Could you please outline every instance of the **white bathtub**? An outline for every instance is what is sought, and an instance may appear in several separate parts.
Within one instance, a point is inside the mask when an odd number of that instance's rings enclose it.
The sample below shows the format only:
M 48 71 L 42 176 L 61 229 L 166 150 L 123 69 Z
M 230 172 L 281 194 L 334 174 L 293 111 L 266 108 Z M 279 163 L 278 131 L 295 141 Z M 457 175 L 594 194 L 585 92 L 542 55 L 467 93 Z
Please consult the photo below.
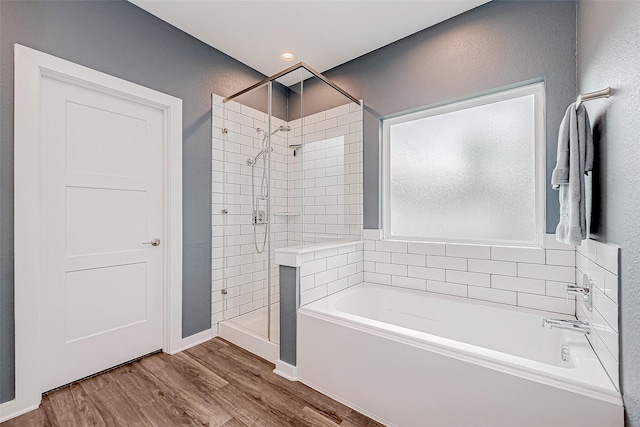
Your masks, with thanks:
M 302 307 L 298 312 L 297 357 L 298 374 L 301 381 L 387 425 L 406 427 L 420 426 L 531 427 L 547 426 L 614 427 L 623 426 L 623 410 L 621 398 L 583 334 L 541 327 L 543 317 L 564 317 L 559 315 L 454 297 L 367 284 L 362 284 Z M 569 359 L 563 363 L 561 353 L 563 344 L 569 348 Z

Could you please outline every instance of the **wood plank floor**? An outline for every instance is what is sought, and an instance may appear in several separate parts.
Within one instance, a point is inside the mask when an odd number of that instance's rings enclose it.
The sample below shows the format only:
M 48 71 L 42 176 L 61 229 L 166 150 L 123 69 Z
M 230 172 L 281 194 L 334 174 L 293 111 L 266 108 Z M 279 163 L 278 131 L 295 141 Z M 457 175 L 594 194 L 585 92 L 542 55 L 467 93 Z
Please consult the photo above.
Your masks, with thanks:
M 216 338 L 173 356 L 159 353 L 56 391 L 44 396 L 39 409 L 3 423 L 1 427 L 27 426 L 31 427 L 44 426 L 219 426 L 230 427 L 251 426 L 374 427 L 380 424 L 300 383 L 292 382 L 273 374 L 274 365 L 220 338 Z

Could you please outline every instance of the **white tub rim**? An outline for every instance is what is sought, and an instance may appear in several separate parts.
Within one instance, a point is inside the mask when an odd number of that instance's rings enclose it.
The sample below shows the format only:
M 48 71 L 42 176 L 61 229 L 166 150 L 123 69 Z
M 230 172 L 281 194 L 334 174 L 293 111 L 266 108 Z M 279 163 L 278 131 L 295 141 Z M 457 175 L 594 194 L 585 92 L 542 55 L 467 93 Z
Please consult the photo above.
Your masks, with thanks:
M 622 406 L 622 398 L 605 371 L 587 340 L 583 335 L 567 333 L 568 341 L 580 344 L 578 354 L 573 354 L 576 366 L 572 368 L 561 368 L 525 358 L 411 329 L 348 313 L 335 309 L 335 302 L 345 296 L 363 289 L 375 289 L 392 290 L 454 301 L 467 304 L 476 304 L 504 310 L 522 312 L 539 316 L 573 318 L 570 316 L 496 303 L 453 296 L 367 283 L 359 284 L 305 305 L 299 309 L 298 314 L 312 317 L 363 332 L 374 332 L 378 335 L 391 340 L 437 353 L 449 357 L 543 384 Z M 569 376 L 560 376 L 539 368 L 543 366 L 552 367 L 551 371 L 569 371 L 579 369 L 597 369 L 603 377 L 599 385 L 574 379 Z

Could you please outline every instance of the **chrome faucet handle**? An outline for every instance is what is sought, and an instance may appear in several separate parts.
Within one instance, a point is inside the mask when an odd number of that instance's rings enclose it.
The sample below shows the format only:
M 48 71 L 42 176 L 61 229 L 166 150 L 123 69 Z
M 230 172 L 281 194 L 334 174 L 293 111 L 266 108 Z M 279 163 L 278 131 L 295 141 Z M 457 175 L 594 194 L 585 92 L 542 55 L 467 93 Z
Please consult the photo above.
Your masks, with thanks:
M 590 292 L 590 291 L 589 287 L 585 287 L 576 285 L 567 285 L 567 293 L 570 294 L 575 294 L 587 296 Z
M 583 285 L 567 285 L 567 295 L 581 295 L 585 304 L 587 308 L 590 313 L 593 309 L 593 286 L 594 282 L 589 277 L 586 273 L 583 276 Z

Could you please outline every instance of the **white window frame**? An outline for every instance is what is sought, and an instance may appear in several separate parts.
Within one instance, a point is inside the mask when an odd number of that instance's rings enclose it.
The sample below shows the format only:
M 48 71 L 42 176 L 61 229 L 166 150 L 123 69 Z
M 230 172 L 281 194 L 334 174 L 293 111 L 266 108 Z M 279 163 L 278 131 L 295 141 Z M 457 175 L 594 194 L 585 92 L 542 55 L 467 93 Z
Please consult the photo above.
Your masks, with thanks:
M 495 244 L 515 246 L 541 246 L 545 228 L 546 196 L 546 167 L 545 160 L 546 148 L 545 125 L 545 92 L 544 81 L 508 89 L 496 91 L 486 95 L 479 96 L 434 107 L 427 107 L 418 111 L 394 116 L 383 119 L 382 185 L 383 193 L 383 227 L 385 239 L 416 241 L 428 241 L 454 243 L 466 243 Z M 396 235 L 391 234 L 390 177 L 390 127 L 396 124 L 403 123 L 503 101 L 528 95 L 534 95 L 534 112 L 535 122 L 534 126 L 535 174 L 535 238 L 530 241 L 520 241 L 493 239 L 479 239 L 443 238 Z

